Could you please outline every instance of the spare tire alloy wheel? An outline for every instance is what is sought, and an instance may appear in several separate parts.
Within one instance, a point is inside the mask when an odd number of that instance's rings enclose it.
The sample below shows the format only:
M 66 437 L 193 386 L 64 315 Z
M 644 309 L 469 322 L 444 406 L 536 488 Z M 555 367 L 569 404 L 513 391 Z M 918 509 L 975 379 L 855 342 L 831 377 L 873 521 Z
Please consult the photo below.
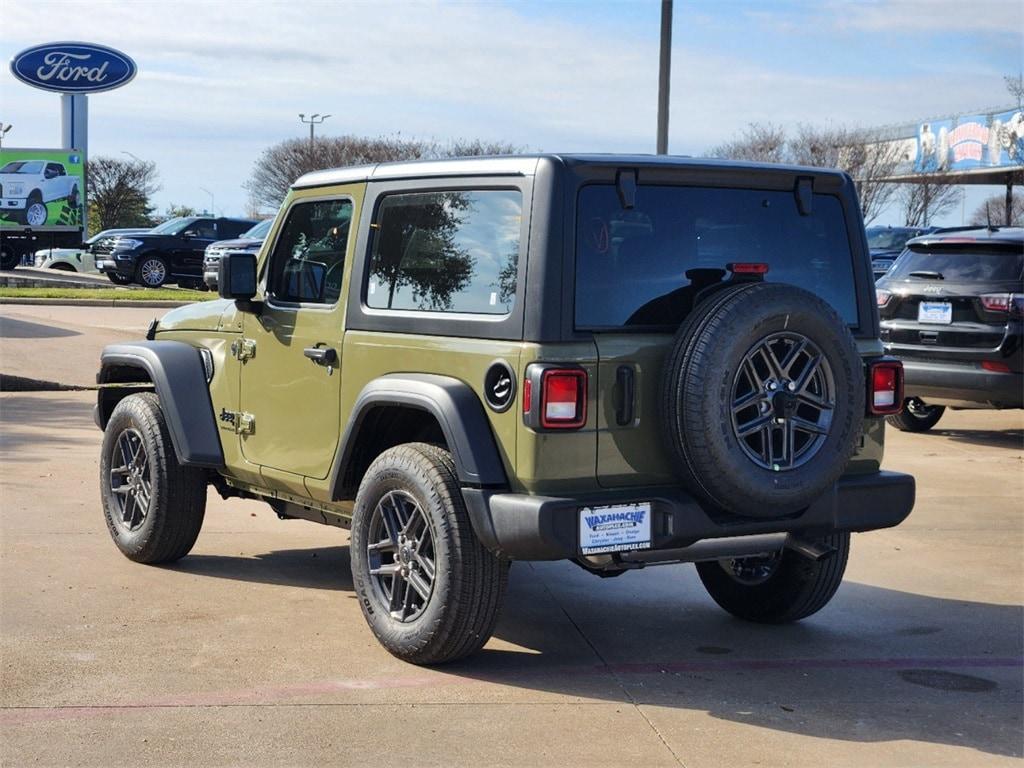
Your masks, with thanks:
M 148 287 L 160 287 L 166 281 L 167 275 L 167 269 L 165 264 L 162 259 L 151 257 L 143 260 L 139 267 L 139 277 L 142 284 Z
M 666 362 L 662 390 L 662 424 L 667 453 L 680 480 L 709 511 L 747 518 L 777 518 L 799 512 L 821 497 L 841 477 L 856 447 L 863 422 L 865 390 L 863 364 L 846 322 L 819 296 L 796 286 L 778 283 L 749 283 L 725 288 L 702 301 L 679 330 Z
M 771 335 L 757 342 L 745 355 L 736 375 L 733 387 L 732 424 L 738 443 L 748 458 L 760 467 L 777 472 L 791 470 L 809 461 L 821 448 L 827 437 L 835 404 L 835 385 L 831 367 L 815 343 L 800 333 L 783 332 Z

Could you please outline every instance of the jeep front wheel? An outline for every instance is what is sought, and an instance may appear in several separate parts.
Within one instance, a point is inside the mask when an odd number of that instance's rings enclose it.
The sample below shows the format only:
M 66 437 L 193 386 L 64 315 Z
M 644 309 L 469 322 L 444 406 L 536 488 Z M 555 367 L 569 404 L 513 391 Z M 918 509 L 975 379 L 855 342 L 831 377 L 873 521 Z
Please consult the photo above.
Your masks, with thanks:
M 791 549 L 785 549 L 766 557 L 752 557 L 697 563 L 698 574 L 709 594 L 724 610 L 740 618 L 753 622 L 775 624 L 794 622 L 816 613 L 830 601 L 842 581 L 849 554 L 850 533 L 839 533 L 815 539 L 812 543 L 827 550 L 822 558 L 815 560 Z
M 432 445 L 411 442 L 385 451 L 371 464 L 359 488 L 353 514 L 351 538 L 351 561 L 353 581 L 365 619 L 381 644 L 396 657 L 417 664 L 434 664 L 452 661 L 474 653 L 488 641 L 496 622 L 507 582 L 508 564 L 487 550 L 476 537 L 463 501 L 452 457 L 447 451 Z
M 192 548 L 201 528 L 205 512 L 206 484 L 202 470 L 181 466 L 177 459 L 157 394 L 148 392 L 129 396 L 119 402 L 111 415 L 104 432 L 100 470 L 101 497 L 108 529 L 115 544 L 126 557 L 137 562 L 151 564 L 172 562 L 186 555 Z

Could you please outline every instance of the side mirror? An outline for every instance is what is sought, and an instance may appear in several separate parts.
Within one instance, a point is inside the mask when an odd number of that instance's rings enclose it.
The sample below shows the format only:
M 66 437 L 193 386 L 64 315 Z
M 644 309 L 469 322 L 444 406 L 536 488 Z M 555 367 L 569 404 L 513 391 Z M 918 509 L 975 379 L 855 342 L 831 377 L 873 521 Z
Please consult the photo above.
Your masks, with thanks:
M 218 269 L 218 293 L 220 297 L 246 303 L 251 302 L 257 291 L 257 264 L 255 255 L 235 252 L 223 254 Z

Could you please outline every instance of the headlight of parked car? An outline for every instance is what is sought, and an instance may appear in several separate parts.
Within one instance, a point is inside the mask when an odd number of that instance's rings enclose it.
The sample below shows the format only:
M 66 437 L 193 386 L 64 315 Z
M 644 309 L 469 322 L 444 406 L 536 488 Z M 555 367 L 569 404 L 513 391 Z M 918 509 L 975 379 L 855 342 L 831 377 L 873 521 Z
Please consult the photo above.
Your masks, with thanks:
M 113 244 L 113 250 L 132 250 L 143 245 L 143 241 L 130 238 L 117 238 Z

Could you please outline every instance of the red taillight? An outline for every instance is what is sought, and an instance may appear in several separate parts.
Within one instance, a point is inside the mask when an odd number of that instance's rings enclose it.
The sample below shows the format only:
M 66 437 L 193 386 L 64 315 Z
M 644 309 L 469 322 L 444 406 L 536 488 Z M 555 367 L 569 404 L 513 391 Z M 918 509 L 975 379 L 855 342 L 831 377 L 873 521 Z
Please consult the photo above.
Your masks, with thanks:
M 541 375 L 541 406 L 540 422 L 542 427 L 548 429 L 575 429 L 583 426 L 586 421 L 587 376 L 585 371 L 578 369 L 547 369 Z
M 983 307 L 989 312 L 1004 313 L 1012 317 L 1020 317 L 1024 316 L 1024 296 L 1020 296 L 1007 293 L 999 293 L 995 294 L 986 294 L 979 297 Z
M 528 415 L 531 411 L 532 399 L 532 381 L 529 377 L 525 377 L 523 384 L 523 391 L 522 395 L 523 401 L 522 410 L 524 415 Z
M 897 413 L 901 410 L 903 401 L 903 364 L 897 360 L 882 360 L 871 364 L 869 375 L 868 410 L 871 415 L 888 415 Z
M 981 366 L 983 369 L 991 372 L 1002 373 L 1010 373 L 1011 371 L 1007 363 L 999 361 L 982 361 Z
M 769 270 L 769 265 L 766 263 L 731 263 L 726 266 L 734 274 L 746 274 L 765 275 Z

